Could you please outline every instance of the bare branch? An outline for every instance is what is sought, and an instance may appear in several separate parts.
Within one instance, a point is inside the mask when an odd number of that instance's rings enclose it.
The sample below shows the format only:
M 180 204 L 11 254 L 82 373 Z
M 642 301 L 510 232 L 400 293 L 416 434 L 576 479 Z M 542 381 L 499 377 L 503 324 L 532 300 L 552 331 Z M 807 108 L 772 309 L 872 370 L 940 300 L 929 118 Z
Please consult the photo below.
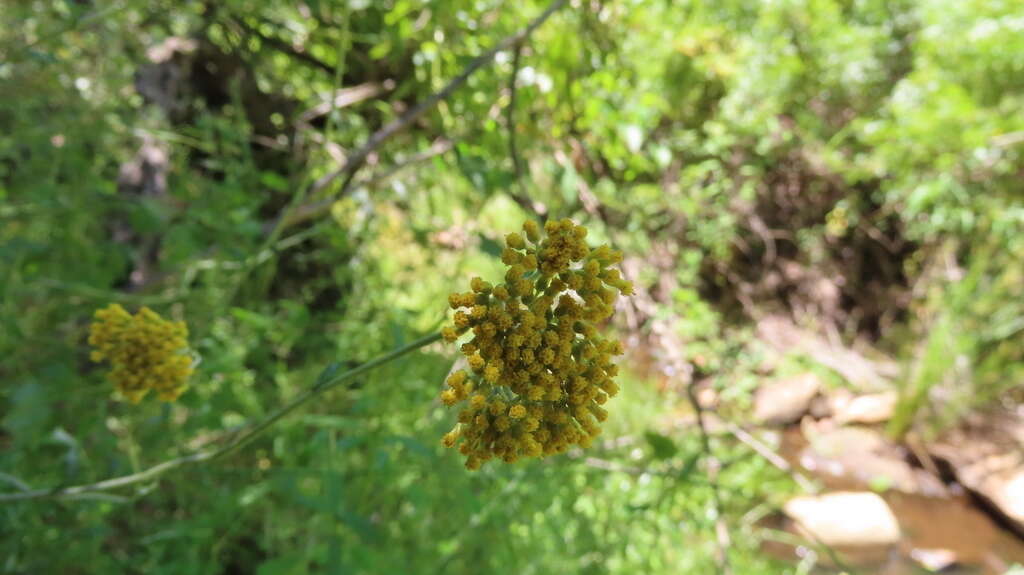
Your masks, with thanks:
M 504 39 L 489 50 L 473 59 L 461 73 L 453 79 L 443 88 L 404 113 L 398 118 L 380 129 L 372 135 L 363 146 L 350 155 L 343 166 L 317 180 L 309 191 L 314 194 L 323 190 L 340 177 L 343 183 L 337 195 L 343 195 L 350 189 L 355 175 L 366 162 L 367 158 L 387 139 L 406 128 L 426 112 L 443 100 L 447 99 L 477 71 L 492 61 L 496 54 L 524 40 L 546 21 L 549 17 L 566 4 L 566 0 L 555 0 L 549 7 L 526 26 L 514 34 Z
M 446 153 L 452 149 L 453 145 L 452 141 L 440 139 L 436 141 L 428 148 L 410 156 L 403 161 L 377 174 L 372 175 L 354 186 L 354 188 L 369 188 L 379 184 L 393 177 L 398 173 L 413 165 Z M 267 223 L 268 234 L 273 225 L 281 225 L 282 229 L 314 219 L 326 213 L 338 199 L 336 196 L 299 206 L 283 216 L 283 220 Z
M 384 92 L 394 89 L 396 83 L 392 80 L 387 80 L 382 83 L 366 83 L 355 86 L 334 91 L 333 96 L 325 98 L 319 103 L 301 114 L 298 120 L 299 124 L 306 124 L 319 117 L 327 114 L 334 110 L 340 109 L 366 100 L 377 96 Z
M 522 164 L 517 147 L 516 136 L 516 124 L 515 115 L 517 99 L 517 78 L 520 68 L 521 59 L 523 48 L 523 43 L 516 43 L 513 54 L 512 63 L 512 68 L 509 79 L 508 92 L 509 90 L 509 102 L 506 112 L 506 125 L 508 133 L 508 140 L 509 152 L 513 165 L 514 172 L 517 183 L 521 181 L 523 174 Z
M 330 72 L 334 72 L 334 66 L 318 58 L 307 52 L 298 49 L 290 43 L 280 38 L 263 33 L 258 27 L 250 24 L 243 18 L 228 18 L 228 20 L 240 28 L 246 33 L 257 38 L 264 44 L 286 55 L 306 64 L 324 71 Z

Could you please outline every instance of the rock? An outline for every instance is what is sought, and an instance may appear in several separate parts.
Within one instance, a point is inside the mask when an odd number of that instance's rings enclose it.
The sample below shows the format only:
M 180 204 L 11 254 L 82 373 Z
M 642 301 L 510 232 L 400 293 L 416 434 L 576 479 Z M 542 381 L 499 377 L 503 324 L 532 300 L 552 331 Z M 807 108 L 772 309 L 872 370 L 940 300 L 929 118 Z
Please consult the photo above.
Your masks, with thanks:
M 833 414 L 832 400 L 823 396 L 819 395 L 812 399 L 808 409 L 808 412 L 811 417 L 815 419 L 823 419 L 831 417 Z
M 1020 522 L 1024 522 L 1024 469 L 1019 469 L 1010 476 L 1006 478 L 998 492 L 997 501 L 1009 516 Z
M 911 558 L 929 571 L 937 572 L 953 567 L 957 562 L 957 557 L 954 551 L 946 549 L 913 549 L 910 554 Z
M 952 430 L 943 439 L 931 446 L 931 451 L 939 458 L 949 463 L 959 483 L 988 502 L 1005 517 L 1016 534 L 1024 536 L 1024 452 L 1019 448 L 1024 442 L 1024 415 L 1006 411 L 998 412 L 979 414 L 966 422 L 963 428 Z
M 1018 533 L 1024 533 L 1024 462 L 1018 454 L 1005 454 L 986 457 L 956 469 L 957 478 L 964 486 L 986 499 L 1013 523 Z
M 717 408 L 719 404 L 719 395 L 717 391 L 709 387 L 703 387 L 697 391 L 696 395 L 699 406 L 703 409 L 708 410 L 713 410 Z
M 776 381 L 758 389 L 754 399 L 754 419 L 760 423 L 772 425 L 783 425 L 796 422 L 808 411 L 812 400 L 818 392 L 821 386 L 819 378 L 813 372 Z
M 836 395 L 830 402 L 831 412 L 838 423 L 861 423 L 868 424 L 881 423 L 889 420 L 893 415 L 898 399 L 897 393 L 892 391 L 858 396 Z
M 944 495 L 946 490 L 940 481 L 923 470 L 913 468 L 906 460 L 903 450 L 877 431 L 864 427 L 851 426 L 831 428 L 832 421 L 824 421 L 816 423 L 806 423 L 800 427 L 809 445 L 799 451 L 798 462 L 802 468 L 823 478 L 828 486 L 841 489 L 894 489 L 901 492 L 940 496 Z
M 812 332 L 798 327 L 789 319 L 776 315 L 770 315 L 758 321 L 757 327 L 760 339 L 782 353 L 799 353 L 808 356 L 816 362 L 833 370 L 858 390 L 883 391 L 891 388 L 891 382 L 900 375 L 900 365 L 876 350 L 870 349 L 859 351 L 837 344 Z
M 836 492 L 818 496 L 803 496 L 792 499 L 784 505 L 784 512 L 795 521 L 799 530 L 812 539 L 829 546 L 842 547 L 861 547 L 894 545 L 900 541 L 900 530 L 898 522 L 889 507 L 881 497 L 872 492 Z

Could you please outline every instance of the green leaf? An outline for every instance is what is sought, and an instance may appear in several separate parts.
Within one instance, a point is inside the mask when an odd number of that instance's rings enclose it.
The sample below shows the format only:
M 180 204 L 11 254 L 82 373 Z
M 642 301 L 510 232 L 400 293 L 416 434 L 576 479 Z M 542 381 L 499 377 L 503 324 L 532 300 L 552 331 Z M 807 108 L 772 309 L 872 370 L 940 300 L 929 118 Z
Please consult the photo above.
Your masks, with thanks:
M 300 575 L 306 573 L 307 562 L 303 553 L 294 552 L 271 559 L 262 563 L 257 569 L 257 575 Z
M 390 53 L 392 47 L 391 42 L 385 41 L 375 45 L 371 50 L 370 48 L 369 55 L 372 60 L 378 60 L 382 59 Z
M 335 361 L 327 365 L 318 376 L 314 385 L 314 387 L 320 387 L 327 384 L 338 372 L 340 370 L 342 363 Z
M 479 234 L 480 246 L 481 251 L 496 258 L 500 258 L 503 249 L 500 243 L 488 237 Z
M 43 385 L 35 382 L 30 382 L 17 387 L 13 394 L 12 401 L 12 407 L 3 420 L 3 425 L 15 438 L 20 443 L 27 443 L 33 440 L 43 439 L 42 432 L 50 426 L 51 410 L 46 389 Z
M 262 171 L 260 174 L 260 182 L 265 186 L 275 191 L 283 192 L 288 190 L 290 186 L 289 180 L 277 172 L 267 171 Z
M 267 329 L 273 328 L 275 323 L 273 318 L 254 312 L 236 307 L 231 309 L 231 314 L 237 319 L 242 322 L 258 328 Z
M 678 452 L 678 448 L 674 442 L 666 436 L 653 432 L 647 431 L 644 435 L 651 448 L 653 457 L 659 460 L 667 459 L 672 457 Z

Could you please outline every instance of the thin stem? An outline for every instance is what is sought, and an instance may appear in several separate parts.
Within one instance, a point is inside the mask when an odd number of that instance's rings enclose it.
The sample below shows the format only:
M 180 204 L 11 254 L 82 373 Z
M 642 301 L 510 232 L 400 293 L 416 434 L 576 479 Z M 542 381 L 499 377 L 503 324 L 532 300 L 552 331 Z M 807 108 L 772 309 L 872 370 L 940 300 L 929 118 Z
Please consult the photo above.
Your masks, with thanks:
M 336 95 L 339 93 L 345 72 L 346 59 L 349 46 L 349 19 L 347 3 L 344 13 L 344 24 L 341 39 L 337 48 L 335 68 L 331 69 L 334 75 L 334 81 L 329 102 L 328 117 L 325 135 L 325 144 L 329 146 L 332 141 L 337 122 L 335 111 L 338 103 Z M 266 235 L 258 250 L 257 254 L 273 251 L 286 227 L 286 223 L 294 211 L 302 206 L 311 189 L 303 184 L 291 199 L 280 217 Z M 234 301 L 242 285 L 262 261 L 257 260 L 245 266 L 235 281 L 232 295 L 228 298 L 229 302 Z
M 336 49 L 336 64 L 334 68 L 334 83 L 330 101 L 331 108 L 328 113 L 327 124 L 325 132 L 325 143 L 333 142 L 338 123 L 337 102 L 336 95 L 340 92 L 345 73 L 348 54 L 350 47 L 350 23 L 349 4 L 345 2 L 342 9 L 342 15 L 343 25 Z
M 707 476 L 711 489 L 712 500 L 715 516 L 716 553 L 715 559 L 719 575 L 732 575 L 733 572 L 728 553 L 731 543 L 731 537 L 725 520 L 721 494 L 718 479 L 721 463 L 715 455 L 711 446 L 709 433 L 704 418 L 704 411 L 697 397 L 694 383 L 686 385 L 687 397 L 695 412 L 701 443 L 701 447 L 707 468 Z
M 30 491 L 31 487 L 21 479 L 13 475 L 4 472 L 0 472 L 0 481 L 4 482 L 9 483 L 18 489 L 22 491 Z
M 135 423 L 131 414 L 127 414 L 123 420 L 128 453 L 132 471 L 133 473 L 137 473 L 140 469 L 139 454 L 139 449 L 135 431 Z
M 38 285 L 55 290 L 64 291 L 80 297 L 101 301 L 125 303 L 135 305 L 158 306 L 173 303 L 183 298 L 183 294 L 177 293 L 151 294 L 130 293 L 101 289 L 83 284 L 70 283 L 48 278 L 38 279 Z
M 167 472 L 182 466 L 220 458 L 244 446 L 265 430 L 312 398 L 347 381 L 409 353 L 441 339 L 440 333 L 434 333 L 416 340 L 344 372 L 321 380 L 255 424 L 246 431 L 219 448 L 211 449 L 165 461 L 139 472 L 94 483 L 60 488 L 28 490 L 15 493 L 0 494 L 0 503 L 4 502 L 45 498 L 75 497 L 87 493 L 109 490 L 145 482 L 158 477 Z
M 509 96 L 509 103 L 506 109 L 506 126 L 508 134 L 508 147 L 513 166 L 514 180 L 513 189 L 507 192 L 510 196 L 525 212 L 537 215 L 542 222 L 546 220 L 548 213 L 547 207 L 539 201 L 531 199 L 524 183 L 524 175 L 528 175 L 528 167 L 521 158 L 516 137 L 517 125 L 516 121 L 517 95 L 517 78 L 521 66 L 522 54 L 526 40 L 525 38 L 515 44 L 512 59 L 512 68 L 509 78 L 508 90 Z

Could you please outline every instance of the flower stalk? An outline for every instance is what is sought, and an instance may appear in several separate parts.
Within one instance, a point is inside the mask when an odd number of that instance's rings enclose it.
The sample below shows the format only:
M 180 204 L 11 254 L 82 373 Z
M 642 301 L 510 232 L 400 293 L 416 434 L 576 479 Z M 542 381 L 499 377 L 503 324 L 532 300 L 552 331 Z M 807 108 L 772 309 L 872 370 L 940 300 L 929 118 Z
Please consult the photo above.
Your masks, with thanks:
M 338 374 L 320 378 L 315 384 L 220 447 L 210 449 L 168 460 L 136 473 L 88 484 L 46 489 L 32 489 L 11 493 L 0 493 L 0 503 L 45 498 L 73 498 L 151 481 L 174 469 L 221 458 L 243 447 L 287 415 L 313 398 L 358 376 L 441 339 L 441 333 L 434 333 L 418 339 L 353 368 Z

